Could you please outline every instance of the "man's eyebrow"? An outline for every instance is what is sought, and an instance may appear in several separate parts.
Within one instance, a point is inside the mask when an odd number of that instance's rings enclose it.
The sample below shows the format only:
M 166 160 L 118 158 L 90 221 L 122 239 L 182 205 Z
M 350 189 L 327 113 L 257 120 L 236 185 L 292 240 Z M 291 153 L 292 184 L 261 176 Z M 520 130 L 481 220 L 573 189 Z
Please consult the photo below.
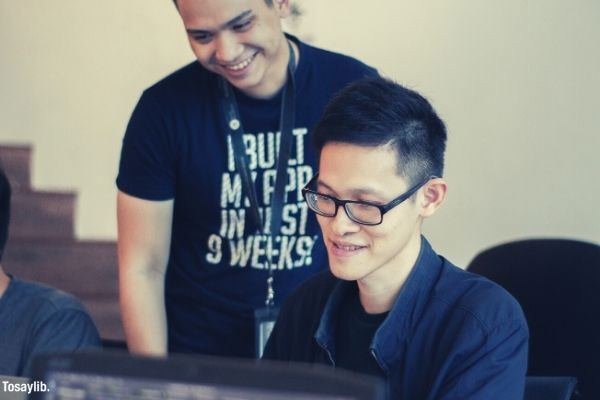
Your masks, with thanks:
M 335 190 L 334 190 L 320 178 L 318 178 L 317 182 L 317 186 L 321 186 L 330 191 L 335 193 Z
M 239 23 L 244 19 L 252 14 L 252 10 L 249 9 L 241 13 L 230 20 L 221 25 L 217 30 L 222 30 L 227 29 Z M 202 29 L 186 29 L 187 33 L 192 35 L 205 34 L 211 33 L 211 31 Z
M 368 187 L 362 187 L 364 188 L 358 187 L 360 188 L 354 188 L 349 191 L 352 196 L 368 195 L 372 195 L 383 199 L 387 196 L 379 190 Z M 319 179 L 318 178 L 317 184 L 330 191 L 337 194 L 337 192 L 330 186 L 326 183 Z

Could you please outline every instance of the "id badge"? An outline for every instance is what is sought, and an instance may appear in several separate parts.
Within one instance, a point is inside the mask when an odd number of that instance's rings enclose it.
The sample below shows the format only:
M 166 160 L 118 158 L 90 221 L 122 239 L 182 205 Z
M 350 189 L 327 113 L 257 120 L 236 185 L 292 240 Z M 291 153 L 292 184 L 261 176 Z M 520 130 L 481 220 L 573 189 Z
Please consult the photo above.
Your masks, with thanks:
M 255 327 L 255 354 L 257 358 L 261 358 L 263 354 L 264 349 L 275 324 L 279 311 L 279 307 L 263 307 L 265 308 L 258 309 L 254 311 Z

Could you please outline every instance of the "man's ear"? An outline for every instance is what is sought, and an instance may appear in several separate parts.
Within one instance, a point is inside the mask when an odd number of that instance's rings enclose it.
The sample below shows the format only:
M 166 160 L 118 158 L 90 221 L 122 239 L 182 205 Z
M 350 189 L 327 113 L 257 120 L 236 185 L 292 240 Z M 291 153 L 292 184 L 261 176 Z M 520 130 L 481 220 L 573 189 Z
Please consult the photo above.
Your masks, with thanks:
M 422 195 L 419 198 L 421 208 L 420 211 L 420 215 L 425 218 L 429 217 L 435 213 L 441 206 L 446 199 L 447 191 L 447 183 L 441 178 L 435 178 L 426 183 L 422 191 Z
M 280 17 L 281 18 L 286 18 L 290 16 L 291 14 L 291 9 L 290 0 L 272 0 L 273 4 L 272 7 L 273 7 L 277 10 Z

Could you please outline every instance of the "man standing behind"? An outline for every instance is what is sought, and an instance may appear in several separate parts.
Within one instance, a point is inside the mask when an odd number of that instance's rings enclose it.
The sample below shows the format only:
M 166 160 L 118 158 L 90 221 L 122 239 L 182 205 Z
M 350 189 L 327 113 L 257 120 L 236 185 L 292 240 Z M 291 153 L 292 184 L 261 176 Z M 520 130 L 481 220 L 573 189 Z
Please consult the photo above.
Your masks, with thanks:
M 254 356 L 254 332 L 253 311 L 265 305 L 267 266 L 273 264 L 275 300 L 276 305 L 299 283 L 323 267 L 321 252 L 314 251 L 319 230 L 302 199 L 300 191 L 314 173 L 315 156 L 307 147 L 314 125 L 331 95 L 355 79 L 374 74 L 374 70 L 351 58 L 311 47 L 282 32 L 281 20 L 290 14 L 289 0 L 177 0 L 176 4 L 197 61 L 177 71 L 145 91 L 132 115 L 124 138 L 118 179 L 118 211 L 121 308 L 129 349 L 137 353 L 195 352 L 246 357 Z M 290 110 L 295 113 L 295 121 L 289 131 L 289 155 L 282 165 L 283 179 L 278 179 L 278 149 L 285 136 L 279 133 L 282 120 L 289 123 Z M 281 226 L 272 236 L 270 231 L 273 197 L 278 181 L 282 186 Z M 239 171 L 244 164 L 255 189 L 257 207 L 252 207 L 251 195 Z M 244 160 L 240 161 L 234 135 L 242 133 Z M 291 89 L 296 107 L 282 104 L 284 93 Z M 253 210 L 266 222 L 265 234 L 257 234 L 258 226 Z

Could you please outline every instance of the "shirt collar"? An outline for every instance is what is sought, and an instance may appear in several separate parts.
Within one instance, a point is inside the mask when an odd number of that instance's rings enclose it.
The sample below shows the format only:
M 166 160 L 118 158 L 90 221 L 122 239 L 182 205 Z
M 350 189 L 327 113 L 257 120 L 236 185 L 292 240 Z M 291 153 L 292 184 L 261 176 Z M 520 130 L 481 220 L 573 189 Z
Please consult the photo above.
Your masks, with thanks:
M 432 290 L 441 270 L 442 260 L 435 252 L 427 240 L 422 236 L 421 247 L 418 257 L 392 308 L 384 321 L 375 334 L 371 347 L 380 357 L 379 361 L 386 365 L 391 363 L 400 353 L 405 342 L 410 336 L 414 322 L 419 320 L 429 298 L 429 294 Z M 339 281 L 334 288 L 325 306 L 315 338 L 319 344 L 333 355 L 334 351 L 335 323 L 340 304 L 356 282 Z

